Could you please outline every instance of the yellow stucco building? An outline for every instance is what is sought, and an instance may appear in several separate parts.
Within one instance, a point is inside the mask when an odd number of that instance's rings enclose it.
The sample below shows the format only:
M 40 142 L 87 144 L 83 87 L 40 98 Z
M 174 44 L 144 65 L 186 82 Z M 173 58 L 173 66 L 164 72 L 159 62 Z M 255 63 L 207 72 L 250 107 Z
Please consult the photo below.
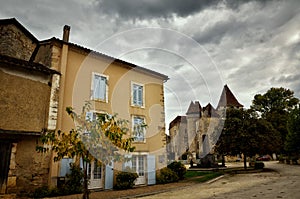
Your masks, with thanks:
M 73 122 L 69 115 L 65 111 L 66 107 L 73 107 L 75 111 L 80 112 L 87 101 L 91 103 L 91 113 L 95 114 L 99 113 L 118 114 L 118 118 L 124 119 L 129 121 L 134 140 L 133 144 L 136 148 L 134 152 L 128 155 L 133 159 L 127 165 L 132 167 L 140 175 L 135 184 L 155 184 L 155 171 L 166 164 L 164 104 L 164 83 L 169 78 L 162 74 L 138 66 L 91 50 L 69 42 L 68 39 L 70 31 L 70 27 L 66 26 L 64 28 L 63 40 L 52 38 L 48 40 L 41 41 L 40 54 L 44 53 L 44 56 L 50 55 L 51 69 L 59 71 L 61 75 L 53 77 L 52 86 L 52 97 L 50 103 L 57 104 L 57 110 L 51 111 L 58 114 L 52 116 L 52 129 L 67 131 L 75 127 Z M 113 173 L 110 165 L 99 167 L 92 163 L 89 170 L 90 181 L 89 188 L 105 188 L 110 189 L 113 185 Z M 66 168 L 70 160 L 66 159 L 59 163 L 53 163 L 50 170 L 50 178 L 51 184 L 55 184 L 57 177 L 62 176 L 67 172 L 68 168 Z M 114 164 L 114 170 L 121 170 L 125 167 L 118 162 Z M 148 126 L 141 130 L 133 127 L 143 123 Z

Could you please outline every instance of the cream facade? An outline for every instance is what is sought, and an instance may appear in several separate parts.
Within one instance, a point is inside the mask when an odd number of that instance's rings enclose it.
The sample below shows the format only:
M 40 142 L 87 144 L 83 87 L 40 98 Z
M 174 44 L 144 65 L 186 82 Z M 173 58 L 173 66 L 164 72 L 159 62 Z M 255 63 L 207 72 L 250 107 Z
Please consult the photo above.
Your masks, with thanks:
M 108 56 L 69 42 L 70 27 L 64 26 L 63 40 L 52 38 L 48 40 L 39 41 L 15 19 L 0 20 L 0 77 L 1 102 L 0 132 L 1 152 L 1 162 L 0 167 L 6 170 L 1 170 L 0 183 L 0 195 L 8 193 L 19 194 L 24 190 L 31 192 L 36 188 L 46 185 L 57 186 L 58 179 L 65 176 L 69 168 L 69 163 L 74 161 L 66 157 L 59 162 L 53 162 L 53 154 L 39 154 L 34 150 L 43 129 L 69 131 L 76 127 L 66 112 L 66 107 L 73 107 L 79 114 L 87 100 L 92 104 L 89 114 L 100 113 L 118 114 L 118 118 L 130 121 L 131 136 L 135 137 L 134 145 L 137 149 L 132 153 L 126 155 L 132 159 L 126 163 L 114 162 L 107 165 L 98 166 L 92 163 L 89 167 L 90 189 L 112 189 L 116 172 L 124 169 L 128 166 L 135 170 L 139 175 L 136 184 L 145 185 L 155 184 L 155 171 L 166 165 L 166 151 L 164 105 L 164 83 L 169 78 L 159 73 Z M 139 128 L 140 124 L 147 124 L 146 128 Z
M 137 149 L 130 155 L 133 160 L 126 164 L 134 169 L 138 172 L 139 176 L 136 184 L 155 184 L 155 170 L 161 168 L 166 164 L 164 109 L 164 89 L 163 84 L 169 78 L 159 73 L 119 60 L 68 42 L 65 36 L 65 41 L 53 38 L 42 42 L 42 48 L 46 49 L 50 47 L 52 56 L 51 59 L 51 69 L 55 69 L 61 73 L 59 85 L 59 94 L 57 100 L 58 105 L 56 129 L 67 131 L 75 127 L 72 120 L 65 111 L 66 107 L 73 107 L 75 111 L 80 112 L 87 101 L 91 102 L 91 108 L 90 112 L 101 113 L 118 114 L 118 118 L 124 119 L 130 121 L 132 136 L 136 138 L 133 145 Z M 90 169 L 95 179 L 91 179 L 92 182 L 89 188 L 112 188 L 112 184 L 111 180 L 106 178 L 113 178 L 110 166 L 108 165 L 102 168 Z M 54 185 L 58 176 L 65 174 L 68 161 L 67 159 L 60 163 L 52 163 L 50 171 L 50 183 Z M 123 169 L 125 165 L 117 162 L 113 166 L 116 171 Z M 135 127 L 144 122 L 148 126 L 142 130 Z M 65 27 L 65 35 L 70 33 L 68 27 Z

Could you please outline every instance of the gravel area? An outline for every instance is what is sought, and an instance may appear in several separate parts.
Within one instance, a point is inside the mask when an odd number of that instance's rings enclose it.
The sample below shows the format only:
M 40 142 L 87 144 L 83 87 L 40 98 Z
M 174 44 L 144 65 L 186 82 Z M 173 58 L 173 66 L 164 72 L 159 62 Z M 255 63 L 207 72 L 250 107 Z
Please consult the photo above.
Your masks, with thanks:
M 167 192 L 169 191 L 183 189 L 196 184 L 194 182 L 186 181 L 179 181 L 181 182 L 166 184 L 160 185 L 144 186 L 134 187 L 133 189 L 123 190 L 109 190 L 93 192 L 90 195 L 90 199 L 121 199 L 132 198 L 136 198 L 153 195 L 153 194 L 157 194 Z M 73 195 L 65 196 L 50 198 L 48 199 L 80 199 L 82 198 L 82 194 L 76 194 L 78 195 Z
M 271 199 L 277 198 L 300 199 L 300 165 L 291 165 L 279 164 L 276 162 L 265 162 L 267 168 L 272 169 L 274 172 L 266 172 L 242 174 L 227 175 L 211 184 L 206 183 L 196 184 L 193 186 L 187 187 L 181 190 L 172 190 L 164 193 L 143 197 L 143 199 L 183 199 L 181 198 L 190 199 L 252 199 L 256 198 Z

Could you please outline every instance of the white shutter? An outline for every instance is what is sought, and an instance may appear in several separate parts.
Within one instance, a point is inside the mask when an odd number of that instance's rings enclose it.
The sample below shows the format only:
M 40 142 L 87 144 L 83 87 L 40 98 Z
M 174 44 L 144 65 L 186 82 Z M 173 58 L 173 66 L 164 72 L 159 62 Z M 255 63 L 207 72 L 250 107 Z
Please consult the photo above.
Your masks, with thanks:
M 125 155 L 125 159 L 123 165 L 123 171 L 125 171 L 126 167 L 132 168 L 132 159 L 131 161 L 132 155 Z
M 138 97 L 137 103 L 139 106 L 143 106 L 143 87 L 142 86 L 138 86 L 138 94 L 137 99 Z
M 133 89 L 132 87 L 133 91 L 132 97 L 133 103 L 135 106 L 137 103 L 137 92 L 138 92 L 135 84 L 133 84 Z
M 99 94 L 100 80 L 100 76 L 99 76 L 95 74 L 94 73 L 93 84 L 94 87 L 93 88 L 94 93 L 93 91 L 93 98 L 95 99 L 99 99 Z
M 106 78 L 102 76 L 100 78 L 99 84 L 100 82 L 99 89 L 99 99 L 106 100 Z
M 153 155 L 148 155 L 147 158 L 147 167 L 148 181 L 148 185 L 151 185 L 156 184 L 156 171 L 155 160 L 155 156 Z
M 87 112 L 86 115 L 86 121 L 93 121 L 94 119 L 94 113 L 92 112 Z

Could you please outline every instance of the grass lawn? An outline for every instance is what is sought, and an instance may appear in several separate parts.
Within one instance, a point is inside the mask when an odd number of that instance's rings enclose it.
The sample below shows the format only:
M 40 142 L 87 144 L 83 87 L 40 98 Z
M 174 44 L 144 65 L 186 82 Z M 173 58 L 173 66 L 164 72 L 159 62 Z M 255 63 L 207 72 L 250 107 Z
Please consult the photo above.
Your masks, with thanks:
M 205 182 L 215 178 L 224 174 L 220 172 L 206 171 L 187 171 L 185 175 L 185 179 L 190 180 L 197 182 Z

